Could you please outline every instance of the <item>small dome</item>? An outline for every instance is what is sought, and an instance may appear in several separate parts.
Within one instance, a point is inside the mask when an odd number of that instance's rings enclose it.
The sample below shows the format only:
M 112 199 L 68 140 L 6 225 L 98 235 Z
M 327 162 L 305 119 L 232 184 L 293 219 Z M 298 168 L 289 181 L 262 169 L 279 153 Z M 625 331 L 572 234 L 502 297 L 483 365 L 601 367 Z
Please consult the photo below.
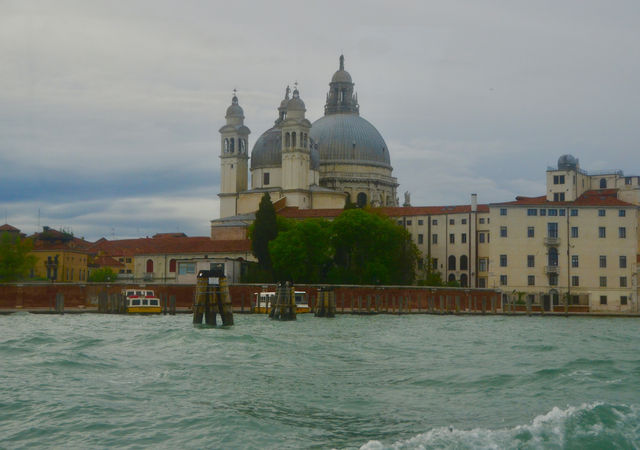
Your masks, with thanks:
M 334 74 L 331 80 L 331 82 L 337 82 L 352 83 L 352 79 L 350 75 L 347 71 L 343 70 L 339 70 L 334 73 Z
M 275 167 L 281 167 L 282 159 L 282 154 L 281 150 L 282 144 L 282 130 L 278 127 L 272 127 L 261 135 L 255 143 L 251 153 L 251 170 L 260 168 Z M 310 150 L 310 168 L 318 171 L 320 158 L 318 150 L 312 146 Z
M 570 154 L 566 154 L 561 156 L 558 160 L 558 170 L 574 170 L 578 168 L 579 164 L 579 160 Z
M 299 96 L 299 92 L 296 88 L 293 92 L 293 97 L 288 101 L 287 106 L 287 110 L 290 111 L 306 111 L 306 107 L 304 103 L 300 98 Z
M 234 95 L 232 99 L 232 104 L 227 108 L 226 113 L 226 117 L 239 117 L 244 118 L 244 115 L 243 110 L 239 105 L 237 96 Z

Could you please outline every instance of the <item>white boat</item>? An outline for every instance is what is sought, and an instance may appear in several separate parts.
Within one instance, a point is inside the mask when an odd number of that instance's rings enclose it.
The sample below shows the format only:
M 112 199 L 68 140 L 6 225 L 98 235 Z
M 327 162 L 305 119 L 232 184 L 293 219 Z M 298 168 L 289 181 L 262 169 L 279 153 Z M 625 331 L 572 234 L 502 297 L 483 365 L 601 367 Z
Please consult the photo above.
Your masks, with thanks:
M 126 300 L 126 310 L 128 314 L 161 314 L 161 307 L 159 298 L 156 296 L 152 290 L 140 289 L 123 289 L 122 294 Z
M 260 292 L 254 293 L 254 300 L 253 313 L 266 313 L 273 307 L 276 297 L 276 292 L 272 291 L 268 291 L 266 292 Z M 307 313 L 311 311 L 307 300 L 307 293 L 304 291 L 295 291 L 296 313 Z

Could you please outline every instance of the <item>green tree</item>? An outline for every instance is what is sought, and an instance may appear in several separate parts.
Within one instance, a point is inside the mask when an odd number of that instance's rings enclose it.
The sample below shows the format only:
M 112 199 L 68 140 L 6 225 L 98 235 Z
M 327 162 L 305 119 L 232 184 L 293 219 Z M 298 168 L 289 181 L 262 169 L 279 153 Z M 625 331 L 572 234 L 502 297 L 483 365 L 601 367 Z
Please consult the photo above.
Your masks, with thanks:
M 260 202 L 258 211 L 256 213 L 256 217 L 250 235 L 252 246 L 252 251 L 254 255 L 258 260 L 260 267 L 268 272 L 272 272 L 272 265 L 269 250 L 269 242 L 276 238 L 278 233 L 278 224 L 274 207 L 271 201 L 269 194 L 265 192 Z
M 30 254 L 33 246 L 31 239 L 21 239 L 19 236 L 4 232 L 0 236 L 0 282 L 6 282 L 17 281 L 26 278 L 30 270 L 35 267 L 36 259 L 34 255 Z
M 409 233 L 390 219 L 377 213 L 363 209 L 350 209 L 345 211 L 332 222 L 332 242 L 335 249 L 334 259 L 335 264 L 330 277 L 333 282 L 360 284 L 411 284 L 415 277 L 415 269 L 419 251 L 412 241 Z
M 423 279 L 419 280 L 417 284 L 424 286 L 444 286 L 445 284 L 442 278 L 442 274 L 435 268 L 433 266 L 433 259 L 430 257 L 426 257 L 423 268 L 423 274 L 422 272 Z
M 114 270 L 108 267 L 103 267 L 105 268 L 100 268 L 92 271 L 87 281 L 94 282 L 106 282 L 115 281 L 118 275 Z
M 316 283 L 325 281 L 327 271 L 332 262 L 333 252 L 331 244 L 331 225 L 328 221 L 321 219 L 309 219 L 292 224 L 287 231 L 280 231 L 276 239 L 270 242 L 269 248 L 275 276 L 279 280 L 290 280 L 295 282 Z

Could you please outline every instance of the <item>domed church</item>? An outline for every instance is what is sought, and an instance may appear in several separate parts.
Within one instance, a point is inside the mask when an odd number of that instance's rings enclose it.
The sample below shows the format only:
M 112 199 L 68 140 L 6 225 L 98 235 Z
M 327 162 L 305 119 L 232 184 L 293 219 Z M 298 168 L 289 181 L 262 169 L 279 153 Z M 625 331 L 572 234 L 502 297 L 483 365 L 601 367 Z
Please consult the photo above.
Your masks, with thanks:
M 291 92 L 288 86 L 278 109 L 278 115 L 273 126 L 257 139 L 249 157 L 247 153 L 249 129 L 244 124 L 244 113 L 235 94 L 226 112 L 226 124 L 219 130 L 221 135 L 221 166 L 220 219 L 255 212 L 264 193 L 268 192 L 273 202 L 281 207 L 290 206 L 307 209 L 343 208 L 347 200 L 362 206 L 397 206 L 396 191 L 398 184 L 392 173 L 388 148 L 382 136 L 372 124 L 360 116 L 358 100 L 350 74 L 344 68 L 344 57 L 340 56 L 339 68 L 332 77 L 323 116 L 312 124 L 305 116 L 306 108 L 297 87 Z M 248 170 L 251 174 L 251 188 L 248 187 Z

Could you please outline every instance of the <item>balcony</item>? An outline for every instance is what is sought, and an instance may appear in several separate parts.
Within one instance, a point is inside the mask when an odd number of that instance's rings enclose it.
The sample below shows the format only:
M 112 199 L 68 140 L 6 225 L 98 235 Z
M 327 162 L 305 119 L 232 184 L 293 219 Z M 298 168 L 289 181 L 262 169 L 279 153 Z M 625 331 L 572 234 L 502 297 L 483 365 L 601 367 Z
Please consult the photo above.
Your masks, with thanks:
M 560 244 L 560 239 L 557 237 L 545 237 L 544 240 L 544 244 L 547 246 L 559 246 Z
M 557 265 L 554 265 L 550 266 L 545 266 L 545 273 L 548 274 L 558 274 L 559 272 L 559 268 Z

